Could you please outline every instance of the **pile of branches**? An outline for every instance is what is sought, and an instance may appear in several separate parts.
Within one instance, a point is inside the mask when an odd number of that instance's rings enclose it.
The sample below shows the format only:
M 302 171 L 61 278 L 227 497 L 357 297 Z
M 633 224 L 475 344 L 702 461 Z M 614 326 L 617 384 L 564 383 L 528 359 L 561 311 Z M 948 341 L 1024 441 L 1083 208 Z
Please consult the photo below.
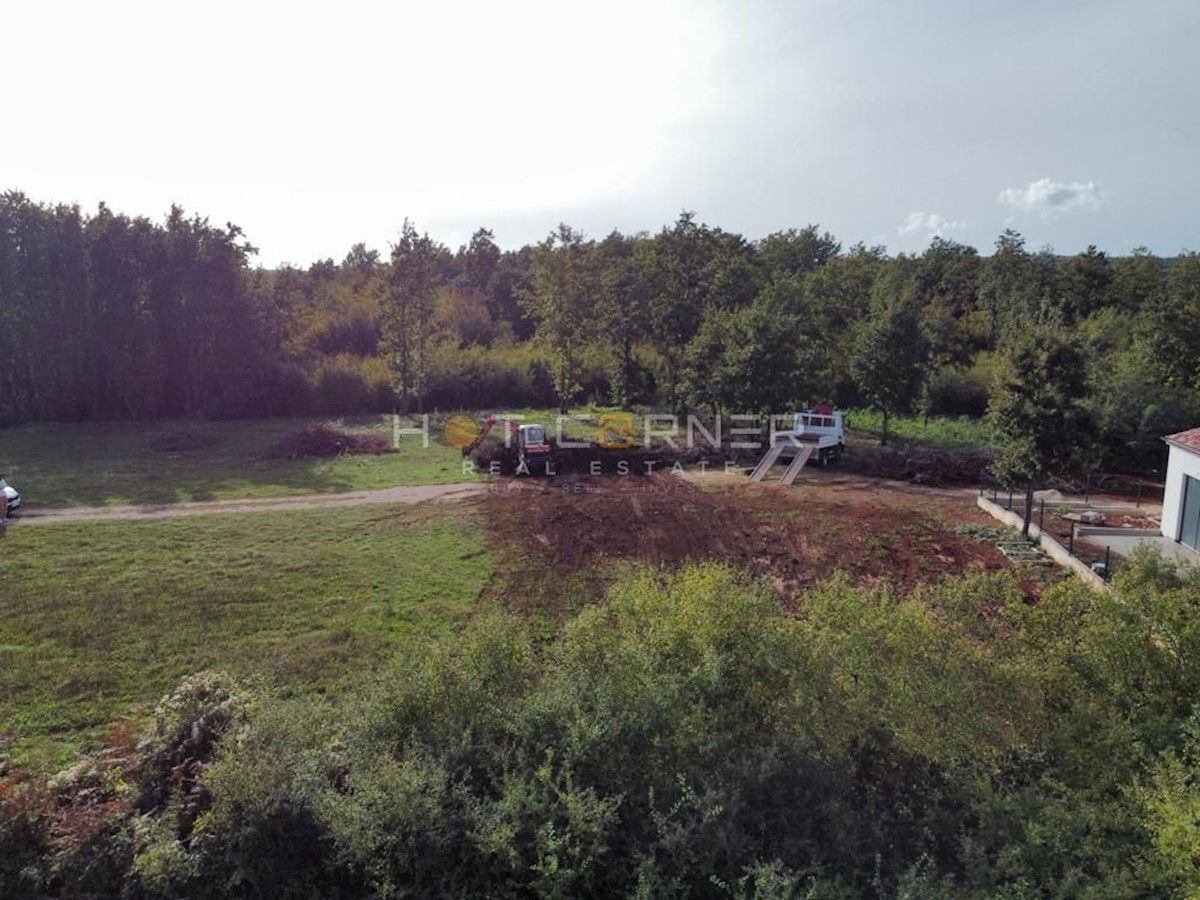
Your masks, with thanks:
M 378 455 L 391 452 L 392 448 L 384 436 L 374 432 L 358 433 L 344 432 L 322 423 L 314 425 L 285 436 L 265 450 L 265 456 L 275 459 L 330 458 L 345 455 Z
M 946 486 L 979 485 L 994 460 L 993 453 L 979 450 L 949 450 L 918 447 L 855 445 L 838 463 L 838 468 L 870 476 L 940 487 Z
M 1163 490 L 1163 482 L 1132 475 L 1113 473 L 1093 472 L 1089 475 L 1063 476 L 1050 477 L 1047 481 L 1047 485 L 1065 494 L 1081 495 L 1088 493 L 1135 496 L 1145 492 L 1148 496 L 1155 491 Z

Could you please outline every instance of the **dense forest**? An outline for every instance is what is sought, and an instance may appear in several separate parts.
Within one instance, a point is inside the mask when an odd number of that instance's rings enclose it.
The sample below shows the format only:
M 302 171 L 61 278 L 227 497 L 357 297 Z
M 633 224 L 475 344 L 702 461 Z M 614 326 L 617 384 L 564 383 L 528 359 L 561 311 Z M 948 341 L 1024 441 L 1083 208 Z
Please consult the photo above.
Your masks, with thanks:
M 843 244 L 814 225 L 753 240 L 703 224 L 687 211 L 658 233 L 589 238 L 562 224 L 538 244 L 503 252 L 485 227 L 455 251 L 406 223 L 387 256 L 357 243 L 342 260 L 269 270 L 252 266 L 255 249 L 235 225 L 220 228 L 174 207 L 162 223 L 121 215 L 102 205 L 90 216 L 75 206 L 47 206 L 12 191 L 0 199 L 0 421 L 219 418 L 598 403 L 675 410 L 778 412 L 815 400 L 937 415 L 982 415 L 1005 368 L 1043 366 L 1027 377 L 1070 386 L 1089 421 L 1100 463 L 1113 467 L 1151 466 L 1161 459 L 1159 436 L 1200 420 L 1200 260 L 1194 251 L 1163 260 L 1143 250 L 1115 259 L 1092 246 L 1071 257 L 1029 248 L 1015 231 L 1001 233 L 990 256 L 939 237 L 921 255 L 887 255 L 885 248 Z

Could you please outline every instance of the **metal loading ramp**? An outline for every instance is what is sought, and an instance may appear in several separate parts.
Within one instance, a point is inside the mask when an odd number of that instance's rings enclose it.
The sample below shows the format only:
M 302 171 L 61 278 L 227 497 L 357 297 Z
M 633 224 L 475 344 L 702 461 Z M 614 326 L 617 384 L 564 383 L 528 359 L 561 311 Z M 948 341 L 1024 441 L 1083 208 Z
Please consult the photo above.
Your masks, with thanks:
M 813 454 L 815 447 L 811 444 L 807 444 L 799 448 L 780 478 L 779 483 L 790 486 Z M 756 482 L 761 482 L 772 468 L 786 449 L 793 449 L 786 443 L 778 443 L 770 448 L 751 473 L 750 480 Z

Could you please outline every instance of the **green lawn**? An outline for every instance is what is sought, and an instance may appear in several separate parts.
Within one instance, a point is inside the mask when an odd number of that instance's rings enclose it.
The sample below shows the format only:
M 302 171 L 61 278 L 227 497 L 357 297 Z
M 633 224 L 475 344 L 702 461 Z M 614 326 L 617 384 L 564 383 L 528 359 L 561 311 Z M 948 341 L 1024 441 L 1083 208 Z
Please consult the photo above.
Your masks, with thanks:
M 480 524 L 464 504 L 394 508 L 374 506 L 322 511 L 192 517 L 153 522 L 84 523 L 10 528 L 0 545 L 0 757 L 41 769 L 68 762 L 77 750 L 94 746 L 116 719 L 145 716 L 165 691 L 190 672 L 212 667 L 297 690 L 326 690 L 372 663 L 407 637 L 441 631 L 467 616 L 496 564 Z
M 281 437 L 322 419 L 274 419 L 223 422 L 107 423 L 74 425 L 30 424 L 0 430 L 0 469 L 20 491 L 28 507 L 94 506 L 127 503 L 156 503 L 340 492 L 403 485 L 447 483 L 475 479 L 463 471 L 460 453 L 442 440 L 441 419 L 431 420 L 429 447 L 419 435 L 401 435 L 398 452 L 375 456 L 357 456 L 326 460 L 281 460 L 265 458 L 263 451 Z M 156 438 L 184 429 L 209 441 L 199 449 L 175 452 L 153 449 Z M 381 417 L 363 417 L 329 421 L 339 427 L 374 428 L 392 439 L 392 426 Z

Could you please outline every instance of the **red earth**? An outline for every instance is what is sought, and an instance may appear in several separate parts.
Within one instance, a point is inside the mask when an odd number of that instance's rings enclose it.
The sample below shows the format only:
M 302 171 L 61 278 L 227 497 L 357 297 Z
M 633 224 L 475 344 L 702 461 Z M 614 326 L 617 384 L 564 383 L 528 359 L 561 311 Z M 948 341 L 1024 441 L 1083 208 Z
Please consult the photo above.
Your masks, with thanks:
M 497 483 L 479 500 L 496 543 L 507 551 L 507 571 L 501 572 L 508 596 L 532 596 L 545 589 L 548 574 L 561 579 L 605 560 L 622 559 L 661 565 L 707 560 L 726 561 L 770 578 L 783 598 L 793 601 L 803 590 L 841 570 L 856 584 L 894 583 L 905 588 L 959 573 L 1012 571 L 1011 565 L 996 547 L 955 531 L 957 525 L 996 525 L 965 492 L 925 492 L 852 479 L 829 483 L 805 483 L 790 487 L 718 480 L 701 487 L 689 480 L 668 475 L 642 477 L 515 479 Z M 1028 596 L 1037 594 L 1037 584 L 1022 584 Z

